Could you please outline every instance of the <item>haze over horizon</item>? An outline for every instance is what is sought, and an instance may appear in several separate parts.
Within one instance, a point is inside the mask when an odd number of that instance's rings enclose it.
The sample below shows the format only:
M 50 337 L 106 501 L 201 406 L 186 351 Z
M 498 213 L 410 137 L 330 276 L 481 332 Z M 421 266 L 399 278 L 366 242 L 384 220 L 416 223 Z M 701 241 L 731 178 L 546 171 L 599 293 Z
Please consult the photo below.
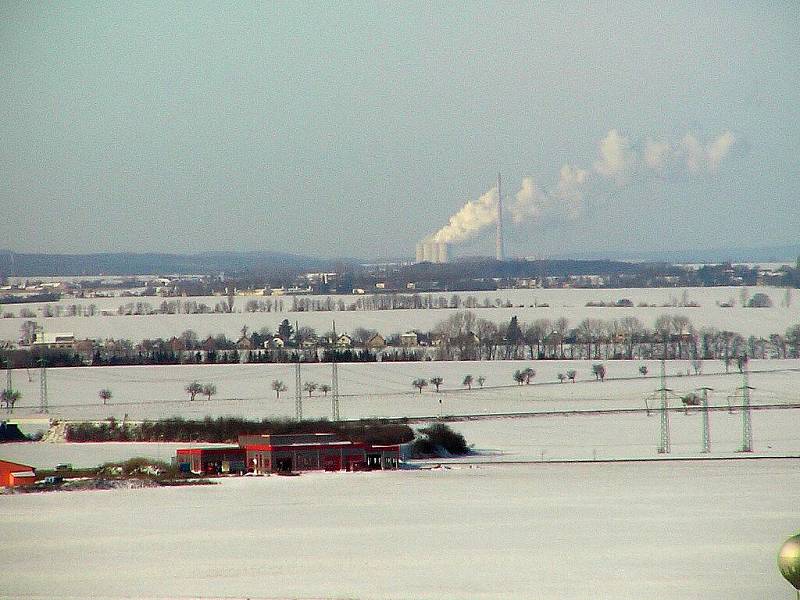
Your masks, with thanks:
M 210 250 L 267 250 L 328 257 L 412 257 L 416 241 L 435 233 L 461 240 L 452 254 L 492 254 L 491 210 L 497 170 L 503 173 L 508 255 L 529 256 L 788 245 L 798 243 L 800 201 L 800 6 L 790 2 L 753 6 L 742 3 L 668 3 L 655 10 L 645 2 L 532 4 L 252 3 L 38 4 L 5 1 L 0 7 L 0 130 L 3 172 L 0 188 L 2 246 L 16 252 L 88 253 L 118 251 L 192 253 Z M 453 219 L 465 205 L 474 230 Z

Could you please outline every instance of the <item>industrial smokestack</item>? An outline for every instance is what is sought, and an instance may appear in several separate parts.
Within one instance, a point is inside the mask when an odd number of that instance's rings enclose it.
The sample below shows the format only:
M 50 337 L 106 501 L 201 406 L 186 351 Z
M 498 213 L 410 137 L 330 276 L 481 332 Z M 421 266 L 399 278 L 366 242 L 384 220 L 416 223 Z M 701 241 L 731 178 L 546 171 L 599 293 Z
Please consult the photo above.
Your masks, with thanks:
M 501 261 L 505 260 L 504 251 L 503 228 L 503 204 L 501 184 L 501 175 L 498 171 L 497 190 L 498 196 L 497 205 L 496 228 L 496 260 Z

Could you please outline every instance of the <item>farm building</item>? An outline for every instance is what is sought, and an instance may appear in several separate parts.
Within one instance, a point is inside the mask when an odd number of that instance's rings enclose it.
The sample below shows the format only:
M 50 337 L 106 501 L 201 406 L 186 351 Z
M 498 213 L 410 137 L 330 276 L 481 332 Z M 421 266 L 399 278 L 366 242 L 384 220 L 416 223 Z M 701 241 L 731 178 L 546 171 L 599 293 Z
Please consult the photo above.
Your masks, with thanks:
M 394 469 L 398 468 L 400 454 L 399 445 L 378 446 L 366 443 L 341 440 L 336 434 L 322 433 L 312 434 L 264 435 L 245 435 L 239 437 L 239 444 L 246 452 L 248 469 L 258 473 L 317 470 L 340 471 Z
M 178 449 L 176 461 L 182 471 L 203 474 L 242 473 L 246 471 L 259 473 L 303 471 L 310 470 L 347 471 L 397 469 L 400 457 L 400 445 L 379 445 L 343 440 L 333 433 L 313 433 L 309 434 L 261 435 L 239 435 L 239 446 Z
M 236 446 L 228 447 L 198 448 L 178 449 L 176 461 L 181 471 L 201 474 L 242 473 L 246 471 L 245 456 L 245 449 Z
M 32 485 L 35 481 L 35 468 L 30 466 L 3 460 L 0 460 L 0 487 L 11 487 L 27 485 Z

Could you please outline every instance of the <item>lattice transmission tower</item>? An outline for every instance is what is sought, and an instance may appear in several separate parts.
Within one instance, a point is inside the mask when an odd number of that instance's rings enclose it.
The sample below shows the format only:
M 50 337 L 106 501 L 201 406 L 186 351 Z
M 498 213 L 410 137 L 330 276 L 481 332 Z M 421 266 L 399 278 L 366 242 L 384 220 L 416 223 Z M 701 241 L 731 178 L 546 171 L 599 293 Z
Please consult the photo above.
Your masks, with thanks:
M 40 360 L 40 405 L 39 410 L 41 414 L 45 414 L 49 413 L 48 398 L 47 375 L 46 362 L 43 356 Z
M 670 426 L 669 421 L 668 398 L 668 393 L 672 391 L 666 387 L 666 379 L 665 362 L 662 358 L 661 363 L 660 381 L 661 385 L 660 390 L 656 390 L 660 393 L 660 439 L 658 452 L 664 454 L 669 454 L 671 451 Z
M 708 397 L 708 392 L 714 390 L 709 387 L 703 387 L 699 389 L 702 393 L 702 446 L 701 453 L 711 453 L 711 442 L 709 418 Z
M 303 418 L 302 396 L 301 383 L 301 368 L 298 355 L 298 361 L 295 366 L 295 402 L 296 420 L 300 422 Z
M 332 394 L 331 404 L 332 416 L 332 421 L 336 422 L 340 421 L 339 381 L 338 377 L 337 350 L 336 348 L 338 341 L 336 333 L 335 320 L 333 326 L 334 346 L 332 354 L 331 372 L 332 380 L 331 390 Z

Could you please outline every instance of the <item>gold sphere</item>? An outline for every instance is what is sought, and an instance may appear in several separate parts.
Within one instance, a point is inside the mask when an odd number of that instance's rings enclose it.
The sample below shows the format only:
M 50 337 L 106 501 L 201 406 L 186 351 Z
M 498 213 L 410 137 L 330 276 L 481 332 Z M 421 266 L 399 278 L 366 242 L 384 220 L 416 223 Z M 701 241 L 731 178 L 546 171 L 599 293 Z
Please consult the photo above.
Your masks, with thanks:
M 778 566 L 781 573 L 786 580 L 800 592 L 800 533 L 791 537 L 784 543 L 779 552 L 778 559 Z

